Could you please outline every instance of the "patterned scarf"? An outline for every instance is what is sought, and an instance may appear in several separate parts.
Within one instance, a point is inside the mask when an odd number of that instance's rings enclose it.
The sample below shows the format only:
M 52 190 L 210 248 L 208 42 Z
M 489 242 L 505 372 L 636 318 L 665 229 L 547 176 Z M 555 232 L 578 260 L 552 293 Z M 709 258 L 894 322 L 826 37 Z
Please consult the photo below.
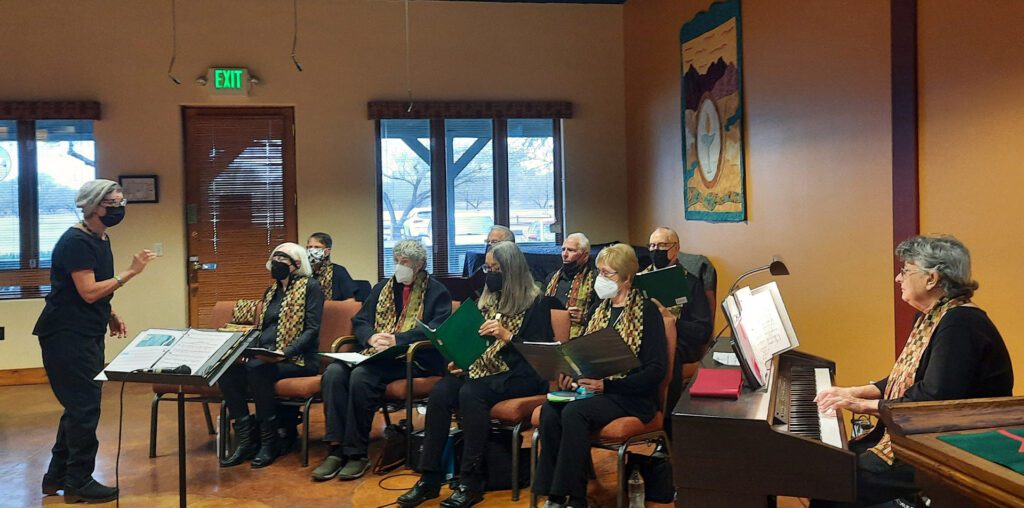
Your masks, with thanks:
M 399 321 L 394 300 L 394 287 L 395 281 L 394 277 L 389 278 L 379 294 L 375 312 L 375 332 L 393 334 L 408 331 L 416 326 L 416 320 L 422 318 L 428 279 L 426 272 L 420 271 L 413 282 L 408 303 L 404 306 L 402 315 Z M 378 352 L 375 347 L 369 346 L 360 353 L 369 356 Z
M 673 305 L 675 306 L 665 308 L 670 311 L 676 319 L 680 318 L 683 307 L 683 305 Z M 648 273 L 656 270 L 653 264 L 638 273 Z M 689 273 L 684 266 L 683 271 L 684 279 Z
M 333 264 L 329 259 L 325 259 L 319 272 L 314 275 L 320 284 L 322 292 L 324 296 L 324 302 L 333 300 Z
M 926 313 L 919 317 L 904 348 L 893 367 L 888 378 L 883 400 L 889 400 L 902 397 L 914 383 L 923 353 L 928 346 L 935 330 L 943 317 L 949 310 L 960 306 L 977 307 L 966 297 L 950 299 L 943 299 L 938 302 Z M 881 439 L 870 451 L 874 453 L 891 466 L 894 462 L 894 456 L 891 447 L 891 439 L 887 429 Z
M 259 300 L 237 300 L 233 308 L 231 324 L 256 324 L 257 311 Z
M 500 351 L 509 343 L 499 339 L 495 339 L 478 359 L 469 368 L 469 378 L 475 379 L 508 371 L 509 367 L 499 355 Z M 514 335 L 518 334 L 529 309 L 523 311 L 513 316 L 501 315 L 496 311 L 497 303 L 485 309 L 484 316 L 486 320 L 499 319 L 503 327 L 510 331 Z
M 285 292 L 280 308 L 275 349 L 283 351 L 287 346 L 297 338 L 304 328 L 306 293 L 309 277 L 297 277 L 290 282 Z M 262 329 L 266 313 L 277 287 L 272 286 L 264 293 L 263 306 L 256 325 Z M 302 355 L 288 357 L 288 360 L 299 366 L 304 366 L 305 362 Z
M 580 308 L 585 312 L 589 309 L 593 292 L 593 286 L 595 278 L 595 271 L 588 266 L 583 266 L 573 278 L 567 295 L 566 306 Z M 557 291 L 558 283 L 561 279 L 562 269 L 559 269 L 553 276 L 547 287 L 545 294 L 547 296 L 555 296 Z M 574 338 L 583 334 L 584 330 L 584 323 L 572 323 L 570 330 L 570 338 Z
M 643 335 L 644 324 L 643 311 L 645 300 L 643 293 L 637 289 L 631 289 L 628 294 L 625 305 L 619 317 L 613 325 L 614 328 L 628 345 L 634 354 L 638 355 Z M 594 333 L 607 327 L 611 316 L 611 298 L 602 301 L 596 309 L 587 326 L 586 333 Z M 606 379 L 616 379 L 625 377 L 625 373 L 606 377 Z

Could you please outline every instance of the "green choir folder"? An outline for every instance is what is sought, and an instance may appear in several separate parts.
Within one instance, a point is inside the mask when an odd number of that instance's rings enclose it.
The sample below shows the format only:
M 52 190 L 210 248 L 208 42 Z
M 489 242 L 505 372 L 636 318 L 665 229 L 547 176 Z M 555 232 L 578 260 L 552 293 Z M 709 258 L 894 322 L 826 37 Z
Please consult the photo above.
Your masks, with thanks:
M 634 279 L 633 286 L 645 292 L 648 298 L 655 299 L 666 307 L 671 307 L 686 304 L 689 298 L 692 281 L 697 278 L 686 272 L 682 266 L 677 264 L 661 269 L 637 274 Z
M 560 373 L 576 378 L 599 379 L 631 370 L 640 366 L 640 361 L 614 328 L 608 327 L 596 332 L 578 337 L 565 343 L 553 342 L 532 342 L 514 343 L 515 347 L 542 379 L 555 380 Z
M 443 323 L 435 329 L 418 320 L 418 324 L 424 332 L 427 337 L 446 359 L 454 363 L 461 369 L 466 370 L 485 352 L 491 341 L 477 334 L 485 320 L 475 301 L 470 299 L 465 302 Z

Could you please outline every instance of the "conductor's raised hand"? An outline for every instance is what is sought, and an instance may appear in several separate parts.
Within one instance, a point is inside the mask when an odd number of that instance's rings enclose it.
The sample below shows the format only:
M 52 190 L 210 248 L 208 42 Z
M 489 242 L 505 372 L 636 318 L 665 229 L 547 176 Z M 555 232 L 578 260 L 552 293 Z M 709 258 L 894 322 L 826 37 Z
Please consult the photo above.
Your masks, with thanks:
M 144 249 L 134 255 L 129 270 L 134 274 L 138 274 L 144 271 L 149 262 L 156 258 L 158 256 L 152 250 Z

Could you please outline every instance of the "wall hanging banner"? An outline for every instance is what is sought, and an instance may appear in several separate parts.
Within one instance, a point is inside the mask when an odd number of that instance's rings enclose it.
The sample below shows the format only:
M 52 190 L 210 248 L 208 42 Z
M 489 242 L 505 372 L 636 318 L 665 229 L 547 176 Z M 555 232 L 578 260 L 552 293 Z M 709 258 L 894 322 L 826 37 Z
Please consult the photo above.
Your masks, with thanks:
M 728 0 L 714 4 L 706 11 L 699 13 L 680 29 L 682 85 L 682 116 L 685 218 L 689 220 L 724 221 L 737 222 L 746 220 L 746 206 L 742 114 L 740 0 Z

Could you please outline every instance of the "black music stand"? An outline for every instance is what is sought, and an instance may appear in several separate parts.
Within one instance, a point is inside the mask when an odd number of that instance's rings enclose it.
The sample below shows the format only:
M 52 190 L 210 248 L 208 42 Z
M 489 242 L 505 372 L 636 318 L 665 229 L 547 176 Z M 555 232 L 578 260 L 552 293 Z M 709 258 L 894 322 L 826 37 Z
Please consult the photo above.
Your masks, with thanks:
M 177 385 L 178 453 L 178 477 L 179 507 L 186 508 L 187 489 L 186 484 L 185 409 L 184 386 L 213 386 L 230 366 L 235 362 L 257 335 L 252 333 L 235 332 L 196 373 L 162 373 L 142 371 L 123 372 L 111 371 L 104 371 L 108 380 L 113 381 Z

